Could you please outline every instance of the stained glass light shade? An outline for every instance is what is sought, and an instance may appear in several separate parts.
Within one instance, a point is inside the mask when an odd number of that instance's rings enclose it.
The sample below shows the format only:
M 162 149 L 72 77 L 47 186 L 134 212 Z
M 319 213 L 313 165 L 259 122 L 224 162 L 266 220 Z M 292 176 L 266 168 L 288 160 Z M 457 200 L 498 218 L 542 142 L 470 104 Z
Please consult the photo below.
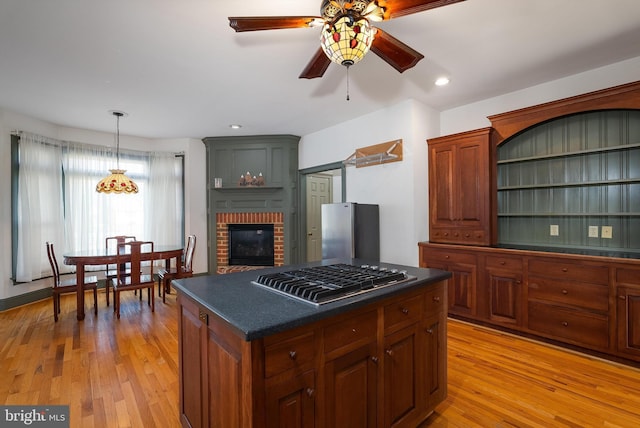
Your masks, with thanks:
M 134 181 L 129 178 L 125 175 L 126 170 L 115 169 L 110 170 L 111 174 L 103 179 L 97 184 L 96 189 L 97 192 L 106 193 L 124 193 L 129 194 L 134 193 L 138 193 L 138 188 Z
M 114 193 L 118 194 L 122 193 L 127 194 L 138 193 L 138 187 L 133 180 L 132 180 L 125 175 L 125 170 L 120 169 L 119 164 L 119 121 L 126 113 L 114 110 L 109 112 L 116 117 L 116 156 L 117 168 L 110 170 L 110 175 L 102 179 L 96 186 L 96 191 L 100 193 Z
M 338 17 L 333 21 L 325 24 L 321 33 L 321 45 L 324 52 L 331 61 L 348 67 L 360 61 L 369 50 L 373 41 L 375 34 L 375 29 L 371 27 L 367 19 L 362 17 L 354 17 L 348 14 L 345 14 Z

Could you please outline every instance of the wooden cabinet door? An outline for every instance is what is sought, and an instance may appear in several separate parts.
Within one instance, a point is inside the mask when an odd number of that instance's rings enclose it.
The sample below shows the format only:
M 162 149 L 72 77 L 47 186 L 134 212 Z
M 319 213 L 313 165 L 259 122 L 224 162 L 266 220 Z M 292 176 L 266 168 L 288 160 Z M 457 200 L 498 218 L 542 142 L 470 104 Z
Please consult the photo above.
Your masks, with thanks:
M 377 370 L 376 343 L 373 342 L 325 363 L 325 390 L 323 395 L 325 402 L 325 417 L 324 426 L 335 428 L 351 428 L 355 427 L 368 428 L 376 427 L 377 409 Z
M 456 263 L 447 265 L 447 270 L 452 273 L 452 277 L 449 281 L 448 290 L 449 311 L 456 314 L 462 315 L 475 316 L 477 311 L 476 304 L 476 284 L 477 282 L 476 265 L 466 264 L 460 264 Z
M 617 286 L 617 321 L 618 351 L 638 357 L 640 357 L 640 288 Z
M 422 333 L 426 339 L 424 351 L 423 360 L 426 381 L 424 385 L 426 389 L 425 394 L 428 410 L 431 411 L 441 402 L 447 397 L 447 352 L 446 343 L 447 337 L 446 316 L 437 316 L 427 321 L 426 327 Z
M 489 297 L 489 317 L 490 321 L 511 325 L 521 325 L 521 298 L 522 276 L 522 272 L 515 272 L 487 269 L 487 281 Z
M 385 338 L 384 349 L 384 427 L 397 427 L 406 425 L 406 421 L 412 420 L 427 405 L 424 396 L 424 386 L 421 381 L 424 377 L 423 359 L 425 338 L 421 336 L 417 323 L 413 325 L 390 335 Z
M 208 400 L 206 384 L 204 383 L 203 376 L 206 380 L 206 335 L 207 327 L 205 322 L 206 316 L 201 317 L 197 306 L 179 296 L 180 308 L 179 336 L 180 398 L 180 417 L 182 425 L 186 427 L 200 427 L 205 426 L 206 416 L 203 412 L 204 403 Z
M 315 426 L 315 372 L 312 370 L 276 383 L 266 386 L 266 428 L 311 428 Z

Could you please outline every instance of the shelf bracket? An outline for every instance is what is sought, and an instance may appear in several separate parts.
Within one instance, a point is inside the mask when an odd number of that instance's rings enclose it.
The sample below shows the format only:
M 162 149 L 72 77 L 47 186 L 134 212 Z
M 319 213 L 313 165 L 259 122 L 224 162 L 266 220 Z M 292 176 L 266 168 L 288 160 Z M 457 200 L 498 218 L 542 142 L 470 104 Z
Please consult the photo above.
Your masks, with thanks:
M 353 154 L 343 161 L 343 165 L 355 165 L 357 168 L 383 164 L 384 163 L 396 162 L 402 160 L 402 140 L 398 139 L 384 143 L 369 146 L 357 149 Z

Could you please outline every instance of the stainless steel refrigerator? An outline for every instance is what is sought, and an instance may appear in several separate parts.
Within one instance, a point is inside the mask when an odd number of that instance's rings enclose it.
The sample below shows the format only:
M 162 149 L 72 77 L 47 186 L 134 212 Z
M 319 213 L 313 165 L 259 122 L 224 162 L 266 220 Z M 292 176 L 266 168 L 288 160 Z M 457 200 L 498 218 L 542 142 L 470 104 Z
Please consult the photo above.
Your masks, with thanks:
M 322 242 L 322 259 L 339 258 L 360 258 L 379 262 L 380 257 L 379 242 L 379 206 L 370 204 L 346 203 L 334 203 L 332 204 L 323 204 L 321 208 Z

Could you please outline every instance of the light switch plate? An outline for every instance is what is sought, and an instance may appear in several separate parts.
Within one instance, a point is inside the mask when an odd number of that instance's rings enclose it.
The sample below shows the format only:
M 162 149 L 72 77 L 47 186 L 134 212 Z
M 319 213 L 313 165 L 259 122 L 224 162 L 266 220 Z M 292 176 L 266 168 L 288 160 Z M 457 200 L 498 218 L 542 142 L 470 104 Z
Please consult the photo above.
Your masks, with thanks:
M 602 232 L 601 237 L 604 238 L 608 239 L 612 239 L 612 226 L 602 226 Z
M 559 226 L 557 225 L 550 225 L 550 236 L 559 236 Z
M 597 226 L 589 226 L 588 229 L 588 237 L 593 238 L 598 238 L 599 234 L 599 227 Z

